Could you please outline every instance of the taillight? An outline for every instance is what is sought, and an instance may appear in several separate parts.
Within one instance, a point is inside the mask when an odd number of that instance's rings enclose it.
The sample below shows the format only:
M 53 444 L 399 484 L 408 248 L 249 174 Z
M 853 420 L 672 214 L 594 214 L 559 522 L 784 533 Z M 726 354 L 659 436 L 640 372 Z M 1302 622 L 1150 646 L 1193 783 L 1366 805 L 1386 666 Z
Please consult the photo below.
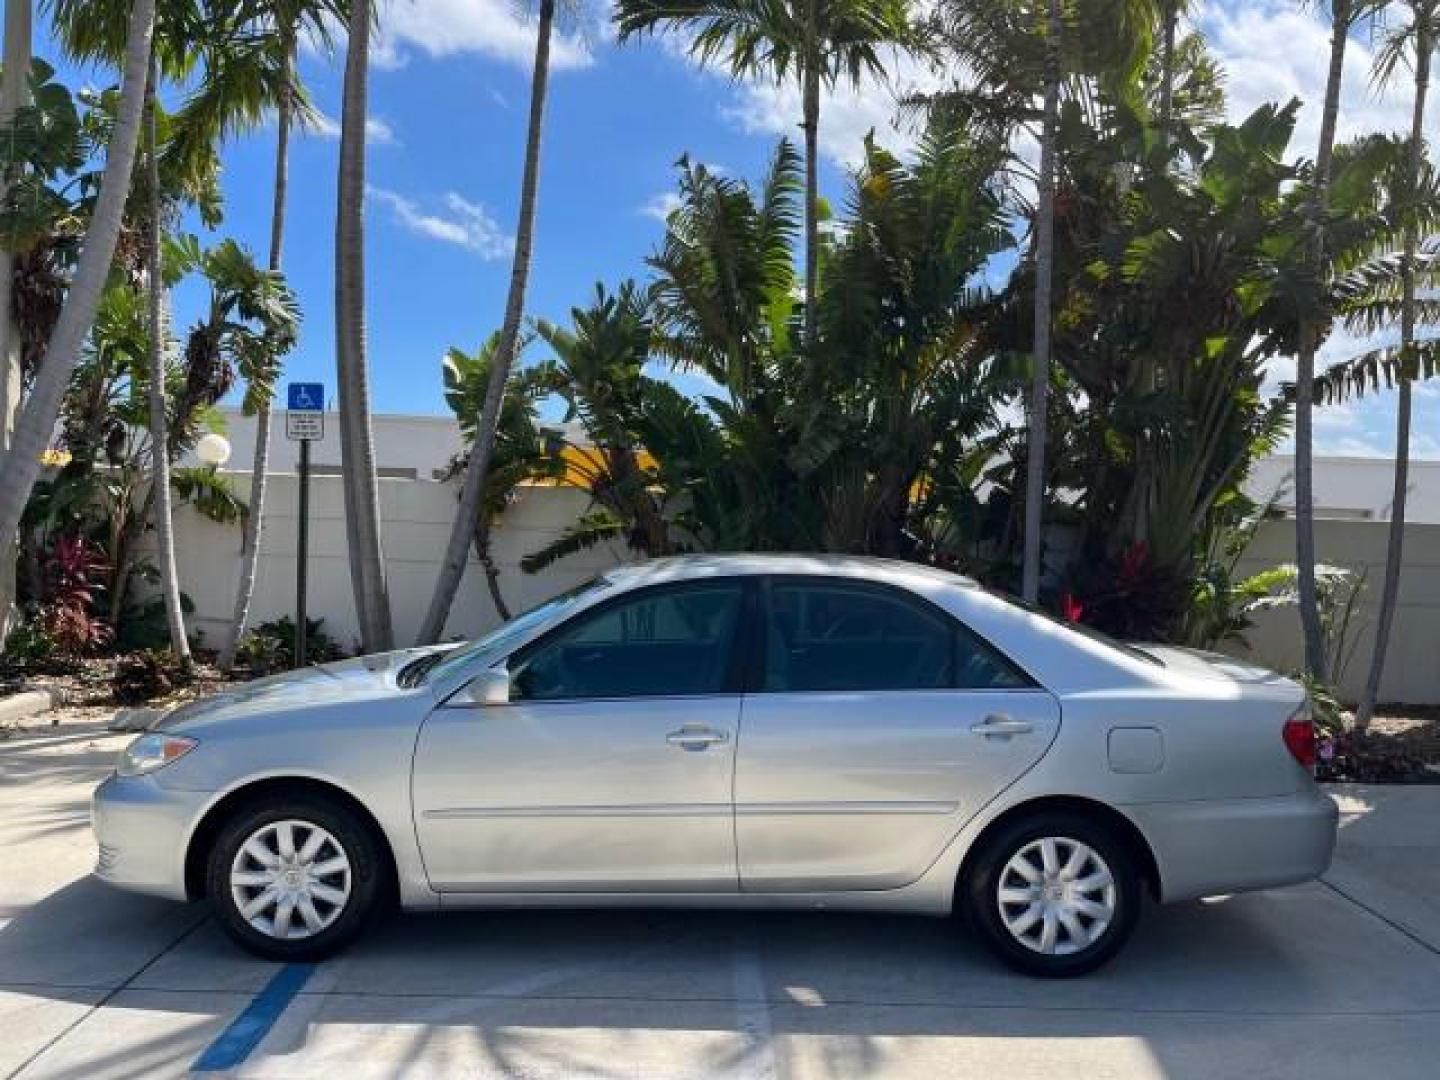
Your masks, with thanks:
M 1299 710 L 1286 721 L 1282 729 L 1282 738 L 1288 750 L 1300 765 L 1313 772 L 1317 758 L 1315 728 L 1309 708 L 1305 706 Z

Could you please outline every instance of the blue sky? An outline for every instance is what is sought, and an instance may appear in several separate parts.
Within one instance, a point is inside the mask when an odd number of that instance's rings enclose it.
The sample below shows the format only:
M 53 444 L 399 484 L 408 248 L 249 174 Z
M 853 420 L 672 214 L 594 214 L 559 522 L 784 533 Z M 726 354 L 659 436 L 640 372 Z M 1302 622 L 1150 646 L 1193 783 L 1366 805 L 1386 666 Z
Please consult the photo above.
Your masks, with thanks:
M 376 411 L 443 413 L 439 358 L 451 344 L 472 349 L 499 324 L 508 279 L 534 33 L 509 0 L 382 0 L 380 35 L 372 56 L 367 265 L 369 346 Z M 588 298 L 595 283 L 645 275 L 644 258 L 661 239 L 663 199 L 673 189 L 674 161 L 683 153 L 739 176 L 756 177 L 781 134 L 797 136 L 798 101 L 792 89 L 742 83 L 696 69 L 672 43 L 652 40 L 617 48 L 592 11 L 556 43 L 543 155 L 541 191 L 528 314 L 559 320 Z M 306 53 L 301 69 L 326 122 L 294 143 L 286 269 L 306 312 L 300 345 L 288 360 L 287 379 L 333 382 L 333 235 L 340 75 L 338 62 Z M 1265 100 L 1319 99 L 1329 32 L 1314 12 L 1280 0 L 1228 0 L 1199 5 L 1197 20 L 1226 67 L 1233 113 L 1244 113 Z M 933 76 L 911 61 L 899 61 L 892 87 L 874 83 L 833 93 L 822 111 L 823 189 L 837 203 L 865 132 L 878 127 L 881 141 L 903 149 L 905 133 L 889 129 L 896 90 L 921 86 Z M 224 153 L 227 217 L 222 230 L 263 255 L 268 227 L 274 129 L 236 140 Z M 1373 454 L 1392 450 L 1393 400 L 1383 395 L 1359 405 L 1322 414 L 1316 436 L 1326 452 Z M 1400 130 L 1406 121 L 1404 95 L 1377 97 L 1368 84 L 1369 38 L 1361 34 L 1351 50 L 1341 136 L 1365 129 Z M 1440 458 L 1440 389 L 1423 387 L 1417 398 L 1415 453 Z M 1318 108 L 1304 109 L 1294 146 L 1307 154 L 1314 145 Z M 183 325 L 197 298 L 181 290 L 176 313 Z M 1329 355 L 1338 360 L 1354 344 L 1334 341 Z M 42 34 L 38 52 L 55 56 Z

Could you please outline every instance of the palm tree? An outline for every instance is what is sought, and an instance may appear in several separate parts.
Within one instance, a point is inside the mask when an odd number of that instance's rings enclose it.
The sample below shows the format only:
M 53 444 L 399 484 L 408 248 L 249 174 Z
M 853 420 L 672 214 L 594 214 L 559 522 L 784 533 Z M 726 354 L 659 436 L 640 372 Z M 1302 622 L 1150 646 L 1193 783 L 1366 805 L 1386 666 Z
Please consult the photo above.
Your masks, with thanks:
M 336 346 L 344 501 L 351 542 L 351 577 L 364 650 L 381 651 L 392 648 L 393 636 L 380 521 L 378 483 L 370 416 L 370 393 L 364 317 L 364 247 L 365 131 L 368 89 L 368 44 L 371 26 L 371 0 L 356 0 L 351 4 L 344 78 L 337 192 L 336 257 Z
M 1011 132 L 1039 120 L 1040 163 L 1035 175 L 1036 193 L 1031 261 L 1034 277 L 1031 350 L 1032 380 L 1027 406 L 1027 442 L 1022 567 L 1022 595 L 1032 603 L 1038 596 L 1041 574 L 1043 511 L 1045 493 L 1048 392 L 1051 375 L 1052 300 L 1057 137 L 1061 95 L 1068 90 L 1082 107 L 1090 83 L 1133 84 L 1143 69 L 1156 13 L 1154 0 L 954 0 L 943 0 L 931 22 L 944 62 L 967 73 L 964 82 L 929 99 L 932 109 L 955 112 L 978 125 Z
M 464 572 L 474 523 L 480 519 L 487 479 L 495 449 L 496 436 L 505 390 L 514 363 L 530 267 L 539 172 L 539 158 L 548 80 L 550 44 L 556 10 L 555 0 L 540 0 L 515 251 L 503 322 L 478 426 L 465 471 L 459 509 L 451 531 L 431 600 L 418 634 L 419 643 L 432 643 L 440 638 Z
M 1061 0 L 1048 0 L 1044 50 L 1043 89 L 1044 98 L 1035 230 L 1035 290 L 1033 320 L 1033 372 L 1029 397 L 1022 568 L 1022 597 L 1031 604 L 1037 602 L 1041 575 L 1043 510 L 1045 490 L 1045 459 L 1050 365 L 1052 289 L 1054 246 L 1055 161 L 1059 108 L 1062 19 Z
M 1155 16 L 1161 28 L 1161 46 L 1159 62 L 1159 96 L 1157 106 L 1157 114 L 1160 142 L 1167 148 L 1172 144 L 1176 107 L 1175 96 L 1177 75 L 1184 60 L 1184 50 L 1177 40 L 1180 20 L 1191 12 L 1192 0 L 1150 0 L 1156 7 Z
M 1378 698 L 1397 603 L 1403 555 L 1409 468 L 1412 413 L 1412 384 L 1416 371 L 1416 258 L 1421 232 L 1412 219 L 1406 226 L 1401 264 L 1402 284 L 1396 431 L 1396 455 L 1386 563 L 1371 663 L 1355 716 L 1356 729 L 1367 730 Z M 1425 162 L 1424 123 L 1432 56 L 1440 23 L 1440 3 L 1435 0 L 1408 0 L 1409 24 L 1396 29 L 1377 58 L 1377 77 L 1387 81 L 1413 48 L 1413 102 L 1404 195 L 1405 204 L 1415 203 Z
M 330 24 L 326 16 L 344 20 L 348 5 L 342 0 L 268 0 L 263 4 L 270 9 L 282 58 L 284 90 L 276 107 L 276 142 L 268 268 L 275 274 L 282 269 L 288 183 L 288 151 L 292 122 L 304 104 L 295 75 L 295 46 L 302 29 L 308 33 L 311 40 L 329 44 L 326 32 Z M 229 638 L 221 648 L 217 663 L 223 672 L 233 667 L 236 650 L 246 631 L 257 572 L 263 528 L 270 439 L 271 397 L 255 402 L 256 430 L 249 505 L 242 544 L 241 565 Z
M 1176 54 L 1176 34 L 1184 0 L 1161 0 L 1162 41 L 1161 60 L 1160 97 L 1158 113 L 1161 139 L 1168 145 L 1170 137 L 1169 129 L 1173 113 L 1173 98 Z
M 253 33 L 256 11 L 242 3 L 215 8 L 198 0 L 166 0 L 157 15 L 146 84 L 146 161 L 142 240 L 144 272 L 149 290 L 149 422 L 153 443 L 151 502 L 162 593 L 174 652 L 184 665 L 191 662 L 175 560 L 171 494 L 164 351 L 167 347 L 160 240 L 163 219 L 173 210 L 161 184 L 162 157 L 171 189 L 190 196 L 213 189 L 218 168 L 214 145 L 233 131 L 257 124 L 268 107 L 287 93 L 285 68 L 275 62 L 274 50 Z M 123 46 L 118 31 L 124 4 L 53 0 L 54 24 L 68 52 L 80 59 L 113 60 Z M 164 147 L 160 135 L 159 79 L 167 76 L 180 82 L 200 69 L 199 83 L 180 111 L 166 120 Z
M 12 545 L 24 509 L 41 468 L 41 458 L 55 428 L 65 391 L 100 303 L 123 220 L 141 128 L 155 15 L 155 0 L 134 0 L 126 22 L 121 95 L 107 150 L 101 187 L 85 236 L 81 257 L 28 399 L 0 471 L 0 546 Z M 0 609 L 8 611 L 13 598 L 0 595 Z M 8 587 L 0 577 L 0 588 Z
M 8 248 L 0 249 L 0 468 L 9 451 L 14 424 L 19 411 L 21 391 L 21 352 L 13 321 L 12 281 L 14 257 Z M 0 70 L 0 128 L 11 124 L 22 104 L 27 100 L 32 44 L 31 0 L 5 0 L 3 66 Z M 0 646 L 8 632 L 11 616 L 10 598 L 14 591 L 14 560 L 9 542 L 0 542 L 0 575 L 5 581 L 0 587 Z M 0 177 L 0 194 L 8 189 L 11 178 L 8 174 Z
M 473 545 L 497 614 L 503 622 L 512 617 L 499 585 L 500 571 L 494 560 L 492 542 L 495 523 L 512 501 L 520 485 L 540 478 L 558 482 L 566 473 L 566 463 L 539 424 L 538 406 L 547 389 L 548 372 L 541 368 L 512 373 L 502 406 L 492 466 L 488 476 L 481 516 L 473 524 Z M 463 440 L 473 441 L 499 343 L 499 332 L 490 335 L 472 355 L 452 346 L 442 361 L 445 399 L 458 420 Z M 451 460 L 450 474 L 463 472 L 468 456 L 462 453 Z
M 751 0 L 618 0 L 615 14 L 620 41 L 662 29 L 694 32 L 690 53 L 703 63 L 722 62 L 736 79 L 768 74 L 778 83 L 794 76 L 801 89 L 805 153 L 805 341 L 812 345 L 815 336 L 819 251 L 818 146 L 820 91 L 844 78 L 854 86 L 866 74 L 884 74 L 879 51 L 886 44 L 908 44 L 913 38 L 904 0 L 781 0 L 772 4 Z
M 183 666 L 188 666 L 192 660 L 185 628 L 176 562 L 171 491 L 166 386 L 166 360 L 168 326 L 163 312 L 165 287 L 162 280 L 160 250 L 162 200 L 160 184 L 157 126 L 157 83 L 159 76 L 158 49 L 152 44 L 146 93 L 145 173 L 146 203 L 143 231 L 143 244 L 148 313 L 147 362 L 149 377 L 149 425 L 152 441 L 151 500 L 161 587 L 171 641 L 171 648 Z
M 1297 376 L 1295 396 L 1295 468 L 1296 538 L 1299 608 L 1305 644 L 1306 666 L 1312 678 L 1322 681 L 1328 678 L 1325 643 L 1316 587 L 1313 480 L 1313 385 L 1316 355 L 1321 329 L 1314 317 L 1304 319 L 1297 357 Z M 1312 206 L 1310 218 L 1311 270 L 1318 275 L 1324 259 L 1324 230 L 1329 200 L 1332 162 L 1348 34 L 1358 14 L 1354 0 L 1333 0 L 1330 54 L 1319 141 L 1314 166 Z

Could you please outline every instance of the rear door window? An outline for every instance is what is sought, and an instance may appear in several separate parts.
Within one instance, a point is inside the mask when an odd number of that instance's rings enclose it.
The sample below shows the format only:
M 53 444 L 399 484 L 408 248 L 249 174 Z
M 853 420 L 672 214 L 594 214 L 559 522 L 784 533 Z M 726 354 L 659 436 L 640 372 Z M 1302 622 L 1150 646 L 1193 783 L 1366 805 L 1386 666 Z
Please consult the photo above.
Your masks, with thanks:
M 770 584 L 765 614 L 765 644 L 761 688 L 764 692 L 818 692 L 927 690 L 953 688 L 982 690 L 1021 689 L 1033 685 L 1027 677 L 989 645 L 935 606 L 890 587 L 840 581 L 777 579 Z

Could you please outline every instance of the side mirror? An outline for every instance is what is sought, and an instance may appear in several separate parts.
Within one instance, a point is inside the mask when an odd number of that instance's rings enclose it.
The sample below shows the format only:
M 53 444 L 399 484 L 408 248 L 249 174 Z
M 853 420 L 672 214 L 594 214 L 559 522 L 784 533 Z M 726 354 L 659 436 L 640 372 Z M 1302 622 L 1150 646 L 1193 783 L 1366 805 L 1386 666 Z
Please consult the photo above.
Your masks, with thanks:
M 486 670 L 480 674 L 467 685 L 465 695 L 471 705 L 484 707 L 508 704 L 510 700 L 511 682 L 508 672 L 503 666 Z

